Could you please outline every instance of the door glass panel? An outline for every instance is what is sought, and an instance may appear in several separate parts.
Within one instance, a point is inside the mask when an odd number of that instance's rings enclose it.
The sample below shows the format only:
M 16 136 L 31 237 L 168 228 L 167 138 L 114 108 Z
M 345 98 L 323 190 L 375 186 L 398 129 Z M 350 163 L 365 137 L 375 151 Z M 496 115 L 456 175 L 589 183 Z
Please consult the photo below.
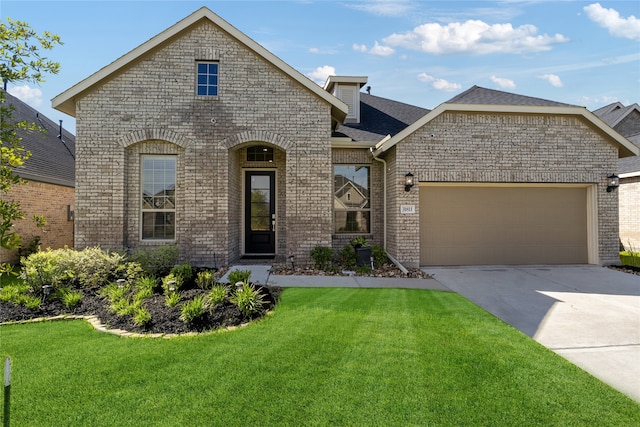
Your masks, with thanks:
M 271 203 L 270 196 L 271 192 L 270 187 L 270 176 L 251 176 L 251 216 L 250 221 L 251 231 L 270 231 L 271 227 L 271 216 L 270 207 Z

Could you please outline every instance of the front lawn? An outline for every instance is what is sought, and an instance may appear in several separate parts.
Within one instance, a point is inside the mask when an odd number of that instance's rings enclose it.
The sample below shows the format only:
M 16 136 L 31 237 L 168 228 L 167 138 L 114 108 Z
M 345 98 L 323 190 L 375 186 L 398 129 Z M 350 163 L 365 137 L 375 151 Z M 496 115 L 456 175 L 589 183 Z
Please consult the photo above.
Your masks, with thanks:
M 170 339 L 124 338 L 96 332 L 85 321 L 64 321 L 0 327 L 0 354 L 13 356 L 11 403 L 12 426 L 142 426 L 365 425 L 369 426 L 446 425 L 640 425 L 639 405 L 454 293 L 399 289 L 286 289 L 274 315 L 236 331 Z

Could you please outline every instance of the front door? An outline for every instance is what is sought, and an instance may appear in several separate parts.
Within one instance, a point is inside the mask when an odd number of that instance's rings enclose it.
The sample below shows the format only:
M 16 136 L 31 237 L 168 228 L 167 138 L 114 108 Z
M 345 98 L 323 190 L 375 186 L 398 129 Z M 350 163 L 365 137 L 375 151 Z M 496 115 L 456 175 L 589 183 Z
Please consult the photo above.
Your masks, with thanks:
M 275 254 L 275 227 L 276 223 L 275 208 L 275 171 L 246 171 L 245 182 L 245 254 Z

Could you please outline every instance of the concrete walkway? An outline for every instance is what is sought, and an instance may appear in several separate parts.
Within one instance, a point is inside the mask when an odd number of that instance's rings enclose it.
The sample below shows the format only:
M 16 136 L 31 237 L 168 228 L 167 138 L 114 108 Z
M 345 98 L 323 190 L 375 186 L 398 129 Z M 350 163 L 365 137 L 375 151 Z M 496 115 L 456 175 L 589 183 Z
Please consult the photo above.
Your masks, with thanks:
M 534 266 L 512 267 L 496 266 L 423 268 L 445 286 L 469 299 L 478 305 L 611 386 L 640 402 L 640 276 L 633 275 L 597 266 L 581 265 L 577 266 Z

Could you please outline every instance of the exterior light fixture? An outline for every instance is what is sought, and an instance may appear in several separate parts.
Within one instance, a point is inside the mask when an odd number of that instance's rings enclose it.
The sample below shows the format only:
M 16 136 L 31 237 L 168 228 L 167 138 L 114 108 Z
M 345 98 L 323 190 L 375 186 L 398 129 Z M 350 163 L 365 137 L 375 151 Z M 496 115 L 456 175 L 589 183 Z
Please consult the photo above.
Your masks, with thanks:
M 414 185 L 414 175 L 410 172 L 405 175 L 405 191 L 407 192 L 411 191 L 410 190 Z
M 619 178 L 617 175 L 613 174 L 607 178 L 607 192 L 611 192 L 618 188 L 619 186 Z

